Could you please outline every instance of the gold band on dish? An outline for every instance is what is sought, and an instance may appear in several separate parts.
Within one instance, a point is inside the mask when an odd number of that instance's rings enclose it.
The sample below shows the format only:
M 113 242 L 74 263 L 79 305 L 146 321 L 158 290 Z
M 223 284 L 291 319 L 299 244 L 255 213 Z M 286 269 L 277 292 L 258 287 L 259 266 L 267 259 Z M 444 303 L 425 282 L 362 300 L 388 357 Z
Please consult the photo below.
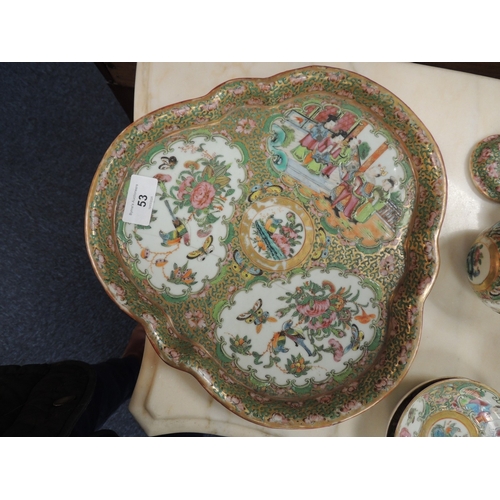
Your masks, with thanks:
M 455 411 L 449 411 L 445 411 L 439 412 L 430 416 L 423 424 L 419 434 L 420 437 L 430 437 L 430 432 L 432 428 L 437 422 L 441 420 L 448 419 L 454 420 L 460 422 L 468 430 L 469 436 L 474 437 L 479 437 L 479 431 L 472 421 L 464 415 Z
M 307 257 L 312 249 L 314 238 L 314 224 L 311 217 L 300 204 L 288 198 L 280 196 L 264 198 L 255 202 L 247 209 L 242 218 L 239 236 L 241 247 L 243 252 L 250 261 L 254 265 L 261 269 L 278 272 L 292 269 L 300 265 Z M 272 204 L 288 208 L 298 215 L 304 227 L 304 231 L 305 235 L 303 245 L 297 254 L 288 259 L 280 261 L 272 261 L 267 259 L 258 253 L 253 246 L 250 238 L 252 225 L 257 213 L 267 208 Z

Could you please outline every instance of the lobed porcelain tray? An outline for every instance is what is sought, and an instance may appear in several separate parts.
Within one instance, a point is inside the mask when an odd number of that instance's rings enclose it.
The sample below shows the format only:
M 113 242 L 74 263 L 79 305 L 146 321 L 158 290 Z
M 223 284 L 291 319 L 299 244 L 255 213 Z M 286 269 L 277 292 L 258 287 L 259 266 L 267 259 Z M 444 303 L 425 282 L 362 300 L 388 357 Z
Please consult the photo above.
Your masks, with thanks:
M 405 375 L 419 345 L 423 305 L 438 271 L 437 239 L 445 205 L 446 179 L 438 146 L 422 123 L 395 95 L 360 75 L 330 67 L 309 67 L 262 79 L 243 79 L 222 84 L 204 97 L 162 108 L 134 122 L 115 140 L 103 158 L 90 189 L 86 217 L 87 246 L 95 271 L 107 292 L 123 310 L 144 324 L 159 356 L 169 365 L 191 373 L 213 397 L 239 416 L 266 427 L 311 428 L 336 424 L 365 410 L 385 397 Z M 144 222 L 129 222 L 130 209 L 149 204 L 150 214 Z

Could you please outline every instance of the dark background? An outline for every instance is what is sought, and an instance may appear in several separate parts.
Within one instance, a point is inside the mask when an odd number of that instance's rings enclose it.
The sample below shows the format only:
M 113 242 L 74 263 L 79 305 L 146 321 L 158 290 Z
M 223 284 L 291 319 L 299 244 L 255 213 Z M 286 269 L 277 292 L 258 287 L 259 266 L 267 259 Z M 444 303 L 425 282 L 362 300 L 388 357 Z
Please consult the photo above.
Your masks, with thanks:
M 0 64 L 0 135 L 0 363 L 5 364 L 32 364 L 74 359 L 95 363 L 122 355 L 135 322 L 117 307 L 105 292 L 93 271 L 86 249 L 84 235 L 85 204 L 92 179 L 102 157 L 113 140 L 131 122 L 129 117 L 97 65 L 93 63 L 17 64 Z M 124 404 L 105 426 L 122 436 L 145 436 Z

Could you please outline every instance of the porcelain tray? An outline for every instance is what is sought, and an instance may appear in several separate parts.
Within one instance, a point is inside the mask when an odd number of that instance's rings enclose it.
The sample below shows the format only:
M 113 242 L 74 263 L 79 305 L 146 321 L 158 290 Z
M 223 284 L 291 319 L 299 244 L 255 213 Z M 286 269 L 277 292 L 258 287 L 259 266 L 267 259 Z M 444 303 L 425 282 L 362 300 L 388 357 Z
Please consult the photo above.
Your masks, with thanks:
M 358 74 L 329 67 L 309 67 L 262 79 L 244 79 L 226 82 L 204 97 L 162 108 L 134 122 L 114 141 L 102 160 L 90 190 L 86 218 L 87 246 L 94 268 L 105 289 L 122 309 L 144 324 L 159 356 L 169 365 L 190 372 L 215 399 L 240 416 L 255 423 L 271 427 L 310 428 L 335 424 L 366 410 L 390 392 L 404 376 L 416 352 L 420 336 L 423 304 L 438 271 L 437 238 L 444 210 L 446 185 L 444 168 L 437 145 L 420 120 L 392 93 Z M 138 202 L 134 175 L 157 180 L 150 219 L 141 225 L 123 221 L 126 206 Z

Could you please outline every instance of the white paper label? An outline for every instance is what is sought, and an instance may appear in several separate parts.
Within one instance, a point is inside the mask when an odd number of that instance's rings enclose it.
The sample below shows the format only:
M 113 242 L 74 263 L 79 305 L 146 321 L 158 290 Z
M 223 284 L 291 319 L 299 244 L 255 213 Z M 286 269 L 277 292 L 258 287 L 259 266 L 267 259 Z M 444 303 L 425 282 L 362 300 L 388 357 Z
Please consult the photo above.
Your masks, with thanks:
M 153 206 L 155 198 L 158 179 L 137 175 L 132 175 L 126 201 L 124 213 L 122 219 L 124 222 L 147 226 L 150 224 Z

